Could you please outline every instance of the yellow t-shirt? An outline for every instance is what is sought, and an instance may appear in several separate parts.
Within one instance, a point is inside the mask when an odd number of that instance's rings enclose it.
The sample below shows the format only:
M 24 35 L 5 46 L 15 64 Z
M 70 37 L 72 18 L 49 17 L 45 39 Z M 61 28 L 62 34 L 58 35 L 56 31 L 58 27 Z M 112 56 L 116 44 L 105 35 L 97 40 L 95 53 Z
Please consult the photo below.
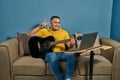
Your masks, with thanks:
M 68 32 L 60 28 L 61 29 L 55 32 L 52 32 L 49 28 L 45 28 L 40 30 L 37 32 L 37 34 L 38 36 L 44 38 L 49 36 L 53 36 L 55 40 L 56 41 L 65 40 L 66 39 L 70 39 Z M 63 43 L 59 43 L 61 44 L 56 44 L 52 51 L 55 52 L 64 52 L 65 50 L 65 44 Z

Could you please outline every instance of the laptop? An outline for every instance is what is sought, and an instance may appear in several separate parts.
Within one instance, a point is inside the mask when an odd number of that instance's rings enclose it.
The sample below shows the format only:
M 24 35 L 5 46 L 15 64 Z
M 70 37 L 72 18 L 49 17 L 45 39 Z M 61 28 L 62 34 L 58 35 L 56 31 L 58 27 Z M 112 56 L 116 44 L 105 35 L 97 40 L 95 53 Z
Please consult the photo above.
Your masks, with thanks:
M 79 47 L 78 48 L 74 48 L 67 50 L 70 51 L 74 51 L 79 50 L 88 49 L 94 46 L 94 45 L 98 32 L 95 32 L 91 33 L 83 34 L 83 36 L 81 38 L 81 42 Z

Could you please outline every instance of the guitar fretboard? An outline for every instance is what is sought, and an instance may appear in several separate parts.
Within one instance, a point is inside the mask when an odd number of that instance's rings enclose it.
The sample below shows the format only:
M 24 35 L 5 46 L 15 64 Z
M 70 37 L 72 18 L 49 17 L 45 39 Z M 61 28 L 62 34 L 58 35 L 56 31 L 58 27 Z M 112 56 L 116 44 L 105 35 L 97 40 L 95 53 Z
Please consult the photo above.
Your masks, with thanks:
M 52 42 L 49 43 L 52 45 L 59 44 L 60 43 L 64 43 L 70 41 L 70 39 L 65 39 L 67 40 L 63 40 Z

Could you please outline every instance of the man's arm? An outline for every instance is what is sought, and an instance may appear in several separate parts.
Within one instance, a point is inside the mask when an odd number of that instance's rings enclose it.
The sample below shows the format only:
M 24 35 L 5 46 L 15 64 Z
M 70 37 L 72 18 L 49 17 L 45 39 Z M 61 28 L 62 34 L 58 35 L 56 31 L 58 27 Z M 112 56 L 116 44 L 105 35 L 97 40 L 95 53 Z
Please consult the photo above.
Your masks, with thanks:
M 35 28 L 30 31 L 29 31 L 27 35 L 30 36 L 38 36 L 36 33 L 41 29 L 43 28 L 40 26 L 39 26 Z
M 31 36 L 38 36 L 37 33 L 39 30 L 44 28 L 49 22 L 48 21 L 47 23 L 45 19 L 43 23 L 42 23 L 37 27 L 28 32 L 28 34 L 26 35 Z

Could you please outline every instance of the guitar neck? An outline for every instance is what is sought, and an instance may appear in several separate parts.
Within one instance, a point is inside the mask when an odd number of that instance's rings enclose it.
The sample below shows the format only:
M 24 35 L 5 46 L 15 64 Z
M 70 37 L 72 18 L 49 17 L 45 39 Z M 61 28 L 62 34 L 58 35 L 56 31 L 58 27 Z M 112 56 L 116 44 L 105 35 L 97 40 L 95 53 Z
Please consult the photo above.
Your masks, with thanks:
M 65 39 L 67 40 L 63 40 L 52 42 L 49 43 L 52 45 L 54 45 L 67 42 L 71 40 L 69 39 Z

